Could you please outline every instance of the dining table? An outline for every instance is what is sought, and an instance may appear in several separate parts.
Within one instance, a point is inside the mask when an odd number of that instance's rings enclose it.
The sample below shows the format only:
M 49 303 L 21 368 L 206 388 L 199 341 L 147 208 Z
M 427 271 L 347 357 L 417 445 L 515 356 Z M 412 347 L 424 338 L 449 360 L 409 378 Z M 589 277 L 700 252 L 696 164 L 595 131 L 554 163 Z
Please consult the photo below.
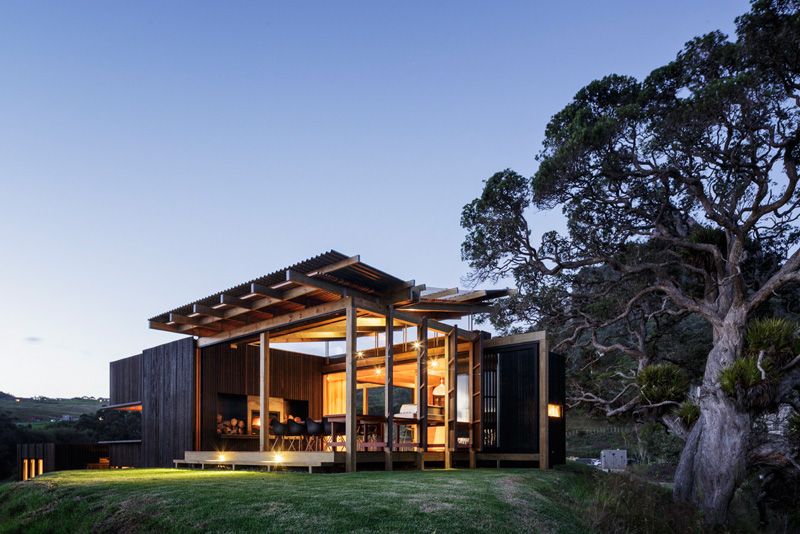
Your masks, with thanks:
M 387 422 L 387 418 L 381 415 L 359 414 L 356 418 L 357 436 L 363 436 L 362 440 L 357 443 L 357 450 L 368 451 L 379 451 L 385 449 L 387 445 L 385 439 L 385 429 Z M 331 423 L 331 438 L 330 445 L 333 449 L 346 446 L 345 441 L 336 441 L 336 436 L 342 436 L 345 432 L 344 428 L 347 418 L 346 414 L 331 414 L 323 416 Z M 402 417 L 394 416 L 393 421 L 394 430 L 393 435 L 395 448 L 415 446 L 415 443 L 398 441 L 400 427 L 406 425 L 418 425 L 419 421 L 416 417 Z

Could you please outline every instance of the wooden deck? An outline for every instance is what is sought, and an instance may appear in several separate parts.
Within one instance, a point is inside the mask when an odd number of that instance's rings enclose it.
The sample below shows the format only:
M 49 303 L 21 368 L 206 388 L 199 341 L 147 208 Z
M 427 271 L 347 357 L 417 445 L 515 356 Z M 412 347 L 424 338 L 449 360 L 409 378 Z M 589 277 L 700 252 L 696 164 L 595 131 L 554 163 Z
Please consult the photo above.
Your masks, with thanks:
M 233 451 L 222 452 L 212 451 L 186 451 L 183 459 L 173 459 L 175 467 L 199 467 L 203 470 L 207 467 L 230 467 L 233 471 L 238 467 L 261 467 L 269 471 L 282 468 L 307 468 L 310 474 L 316 468 L 344 468 L 346 464 L 346 452 L 313 452 L 281 451 L 267 452 Z M 426 464 L 444 464 L 444 453 L 440 451 L 428 451 L 423 453 L 415 451 L 394 451 L 392 455 L 392 463 L 412 465 L 423 469 Z M 538 462 L 539 454 L 519 454 L 483 453 L 477 452 L 474 459 L 479 462 L 492 461 L 499 467 L 501 461 L 520 462 Z M 357 456 L 358 465 L 384 464 L 387 459 L 383 451 L 358 451 Z M 462 451 L 451 454 L 454 462 L 470 463 L 469 452 Z

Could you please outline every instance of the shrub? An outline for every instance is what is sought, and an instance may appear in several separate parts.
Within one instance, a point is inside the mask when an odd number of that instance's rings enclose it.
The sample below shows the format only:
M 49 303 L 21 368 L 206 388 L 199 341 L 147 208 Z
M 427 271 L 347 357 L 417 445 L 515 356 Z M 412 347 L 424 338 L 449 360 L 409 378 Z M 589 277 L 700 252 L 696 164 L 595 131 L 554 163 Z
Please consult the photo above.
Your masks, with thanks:
M 797 335 L 798 326 L 795 322 L 782 318 L 761 318 L 751 322 L 746 333 L 746 343 L 751 354 L 756 354 L 761 351 L 774 356 L 791 355 L 800 352 L 799 339 Z
M 680 419 L 687 428 L 689 428 L 699 419 L 700 413 L 700 409 L 698 405 L 688 400 L 681 403 L 676 412 L 676 416 Z
M 757 366 L 756 359 L 749 357 L 745 357 L 736 360 L 731 366 L 723 370 L 720 376 L 720 381 L 721 387 L 726 394 L 732 397 L 736 398 L 739 392 L 749 390 L 761 382 L 761 374 Z
M 637 382 L 644 397 L 651 403 L 657 403 L 667 401 L 679 402 L 685 397 L 688 389 L 689 383 L 685 373 L 676 365 L 669 363 L 659 363 L 650 365 L 644 368 L 637 377 Z
M 702 527 L 700 516 L 691 506 L 673 501 L 670 491 L 658 485 L 650 483 L 625 475 L 611 474 L 599 478 L 595 494 L 586 510 L 587 517 L 596 531 L 612 533 L 654 533 L 699 532 Z

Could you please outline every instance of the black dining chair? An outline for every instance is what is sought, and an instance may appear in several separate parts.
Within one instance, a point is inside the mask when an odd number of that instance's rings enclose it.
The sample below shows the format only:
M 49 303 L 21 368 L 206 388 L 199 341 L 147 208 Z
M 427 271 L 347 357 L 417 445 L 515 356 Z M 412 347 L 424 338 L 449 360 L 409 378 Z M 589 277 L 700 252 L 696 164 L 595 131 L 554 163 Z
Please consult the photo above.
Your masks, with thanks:
M 271 446 L 270 450 L 274 450 L 280 438 L 280 440 L 282 446 L 284 438 L 287 434 L 287 430 L 286 425 L 279 422 L 276 418 L 271 418 L 269 425 L 270 433 L 276 436 L 276 437 Z
M 288 450 L 294 450 L 295 445 L 297 445 L 299 451 L 308 434 L 305 424 L 298 423 L 290 418 L 287 422 L 287 428 L 286 437 L 289 438 L 289 446 Z
M 306 427 L 308 438 L 306 447 L 306 451 L 313 449 L 317 450 L 320 449 L 319 440 L 325 436 L 325 428 L 324 421 L 318 422 L 310 418 L 306 419 Z

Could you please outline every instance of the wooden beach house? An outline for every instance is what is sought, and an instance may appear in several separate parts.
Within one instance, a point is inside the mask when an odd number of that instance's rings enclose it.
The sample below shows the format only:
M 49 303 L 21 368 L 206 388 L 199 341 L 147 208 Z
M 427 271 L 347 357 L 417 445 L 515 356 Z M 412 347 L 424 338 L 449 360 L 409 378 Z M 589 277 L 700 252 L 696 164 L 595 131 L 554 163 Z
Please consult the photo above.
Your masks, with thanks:
M 108 443 L 111 466 L 261 466 L 267 469 L 280 466 L 323 469 L 395 468 L 404 465 L 470 466 L 517 462 L 546 468 L 565 461 L 565 382 L 563 358 L 550 353 L 544 331 L 494 338 L 487 333 L 458 326 L 467 317 L 485 312 L 493 301 L 508 296 L 507 289 L 435 289 L 393 276 L 361 261 L 360 257 L 331 251 L 159 314 L 149 320 L 150 328 L 172 332 L 180 339 L 110 363 L 110 409 L 141 411 L 141 439 Z

